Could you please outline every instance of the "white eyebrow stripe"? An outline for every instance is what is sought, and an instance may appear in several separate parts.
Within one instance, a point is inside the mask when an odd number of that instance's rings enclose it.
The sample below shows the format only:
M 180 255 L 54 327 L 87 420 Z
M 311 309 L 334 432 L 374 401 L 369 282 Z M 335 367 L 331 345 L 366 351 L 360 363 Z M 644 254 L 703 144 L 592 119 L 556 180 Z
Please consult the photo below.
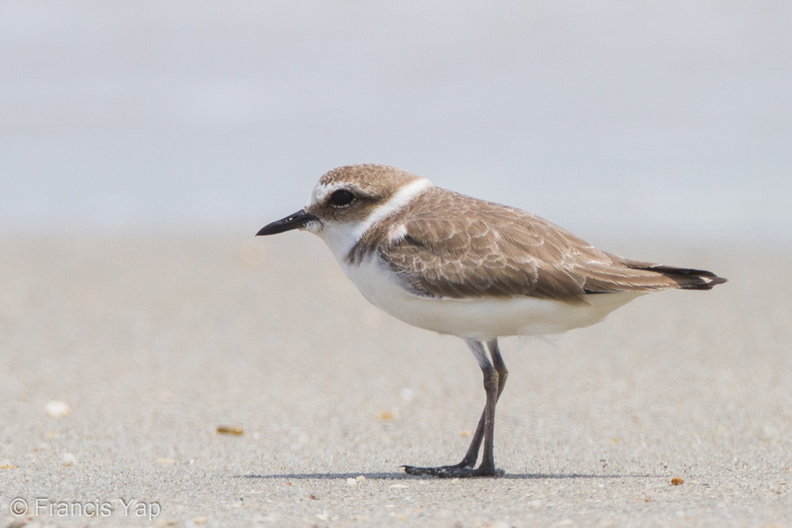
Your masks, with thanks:
M 310 199 L 306 207 L 307 208 L 313 205 L 316 205 L 324 201 L 325 197 L 334 191 L 338 189 L 342 188 L 347 184 L 341 183 L 337 183 L 332 185 L 326 185 L 322 184 L 315 187 L 313 191 Z
M 403 208 L 419 195 L 432 186 L 431 182 L 425 178 L 420 178 L 404 186 L 392 196 L 389 200 L 373 210 L 369 216 L 363 221 L 358 226 L 355 230 L 357 240 L 361 237 L 375 224 L 381 220 L 397 212 Z

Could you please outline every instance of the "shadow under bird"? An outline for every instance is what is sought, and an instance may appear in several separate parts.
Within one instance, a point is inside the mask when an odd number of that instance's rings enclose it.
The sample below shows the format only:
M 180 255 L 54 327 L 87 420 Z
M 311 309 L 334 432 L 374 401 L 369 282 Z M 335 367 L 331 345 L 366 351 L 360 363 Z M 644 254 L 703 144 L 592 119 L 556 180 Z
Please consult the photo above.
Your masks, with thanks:
M 547 220 L 516 208 L 477 199 L 433 186 L 428 180 L 396 168 L 379 165 L 353 165 L 335 169 L 321 176 L 306 207 L 261 229 L 256 235 L 271 235 L 295 229 L 309 230 L 325 241 L 346 274 L 371 303 L 410 325 L 463 338 L 481 367 L 487 400 L 467 453 L 459 464 L 436 467 L 403 466 L 407 474 L 446 477 L 498 476 L 504 473 L 495 466 L 493 445 L 496 404 L 504 388 L 508 372 L 498 346 L 498 337 L 558 333 L 599 322 L 609 313 L 643 294 L 666 289 L 708 290 L 727 281 L 711 272 L 625 259 L 600 250 Z M 483 441 L 481 465 L 476 466 Z

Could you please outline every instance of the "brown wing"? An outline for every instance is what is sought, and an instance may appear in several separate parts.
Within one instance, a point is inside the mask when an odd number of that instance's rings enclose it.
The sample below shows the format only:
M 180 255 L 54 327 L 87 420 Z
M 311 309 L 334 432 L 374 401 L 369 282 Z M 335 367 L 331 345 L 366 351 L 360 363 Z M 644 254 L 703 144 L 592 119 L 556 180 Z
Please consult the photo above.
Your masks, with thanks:
M 383 225 L 364 236 L 367 242 L 376 242 L 381 256 L 403 280 L 405 285 L 417 294 L 438 297 L 512 296 L 516 294 L 574 302 L 584 302 L 586 294 L 631 291 L 650 291 L 659 289 L 683 287 L 703 287 L 704 279 L 694 273 L 709 273 L 624 260 L 599 250 L 579 238 L 541 218 L 523 211 L 479 200 L 438 188 L 433 188 L 415 200 L 393 219 L 402 229 L 396 238 Z M 683 285 L 677 275 L 681 276 L 690 283 Z M 441 215 L 437 211 L 453 211 Z

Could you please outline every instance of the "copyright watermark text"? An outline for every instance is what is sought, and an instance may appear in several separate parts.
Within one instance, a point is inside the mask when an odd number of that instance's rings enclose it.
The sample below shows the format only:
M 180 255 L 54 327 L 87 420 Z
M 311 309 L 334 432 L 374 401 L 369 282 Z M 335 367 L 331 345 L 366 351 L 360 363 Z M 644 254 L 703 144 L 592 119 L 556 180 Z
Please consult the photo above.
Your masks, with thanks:
M 152 522 L 161 514 L 162 508 L 159 501 L 142 501 L 135 499 L 120 498 L 113 500 L 102 500 L 84 501 L 76 500 L 72 501 L 56 500 L 44 497 L 40 497 L 30 500 L 20 497 L 12 499 L 8 507 L 11 514 L 17 517 L 29 516 L 58 517 L 109 517 L 116 514 L 128 517 L 145 518 Z

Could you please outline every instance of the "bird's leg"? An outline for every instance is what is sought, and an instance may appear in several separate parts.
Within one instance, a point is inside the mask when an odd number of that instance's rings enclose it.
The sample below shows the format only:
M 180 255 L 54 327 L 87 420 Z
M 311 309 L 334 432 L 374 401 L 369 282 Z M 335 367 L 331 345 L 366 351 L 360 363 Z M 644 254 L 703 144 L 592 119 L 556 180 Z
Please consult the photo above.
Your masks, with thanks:
M 492 363 L 487 357 L 483 342 L 469 339 L 466 341 L 477 360 L 482 370 L 486 395 L 486 403 L 470 445 L 462 461 L 457 465 L 434 467 L 425 467 L 403 466 L 407 473 L 413 475 L 427 475 L 453 478 L 477 476 L 493 476 L 502 475 L 503 471 L 495 468 L 494 461 L 494 421 L 496 404 L 504 388 L 508 373 L 497 343 L 496 338 L 485 343 L 492 359 Z M 482 441 L 484 441 L 484 454 L 481 466 L 476 469 L 472 469 L 476 462 Z
M 484 447 L 480 466 L 476 471 L 479 475 L 486 476 L 503 475 L 503 470 L 495 469 L 494 456 L 494 428 L 496 404 L 504 388 L 508 372 L 498 347 L 497 340 L 492 340 L 487 343 L 492 359 L 492 373 L 490 377 L 490 384 L 495 386 L 488 386 L 487 371 L 482 367 L 484 374 L 484 387 L 487 395 L 485 409 Z
M 462 461 L 458 464 L 450 467 L 467 468 L 471 468 L 475 466 L 482 441 L 484 437 L 486 418 L 486 407 L 482 413 L 470 445 Z M 498 382 L 496 400 L 497 401 L 502 393 L 508 376 L 508 371 L 499 349 L 497 340 L 494 339 L 486 343 L 492 358 L 492 364 L 498 374 Z
M 470 468 L 474 467 L 477 460 L 483 438 L 486 421 L 486 409 L 484 409 L 479 420 L 476 430 L 468 449 L 462 461 L 454 467 L 465 468 Z

